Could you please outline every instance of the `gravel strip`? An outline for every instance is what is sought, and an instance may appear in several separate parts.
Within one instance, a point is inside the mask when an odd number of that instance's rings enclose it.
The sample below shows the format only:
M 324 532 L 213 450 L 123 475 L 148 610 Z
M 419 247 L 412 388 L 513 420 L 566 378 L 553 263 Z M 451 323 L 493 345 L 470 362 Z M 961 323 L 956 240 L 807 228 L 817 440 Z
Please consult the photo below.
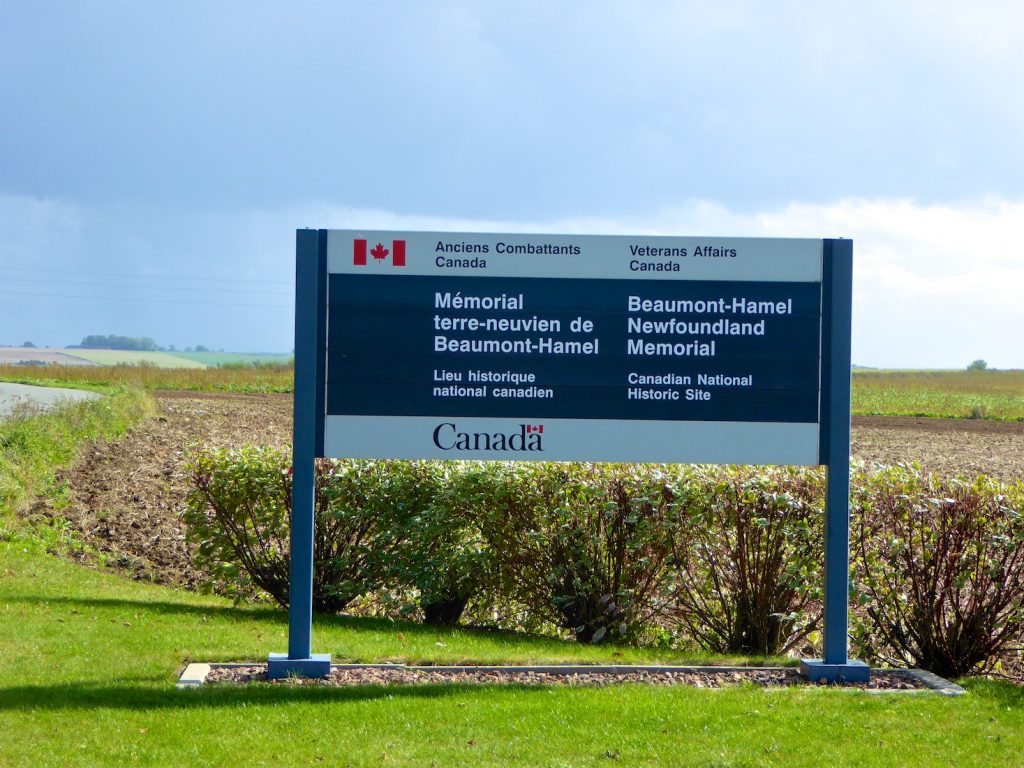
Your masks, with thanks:
M 484 668 L 477 670 L 464 668 L 446 669 L 397 666 L 391 667 L 372 666 L 360 667 L 345 666 L 333 668 L 329 677 L 315 679 L 289 678 L 268 682 L 273 685 L 299 686 L 422 685 L 453 684 L 466 685 L 493 684 L 591 686 L 598 687 L 626 683 L 641 683 L 651 685 L 686 685 L 698 688 L 714 689 L 749 684 L 769 688 L 803 685 L 820 685 L 801 676 L 796 668 L 756 668 L 722 671 L 703 671 L 690 668 L 677 671 L 581 672 L 574 670 L 564 674 L 548 671 Z M 833 684 L 837 687 L 892 691 L 926 690 L 928 686 L 904 672 L 896 670 L 872 670 L 870 682 Z M 209 684 L 245 684 L 253 682 L 267 683 L 265 664 L 212 666 L 205 682 Z

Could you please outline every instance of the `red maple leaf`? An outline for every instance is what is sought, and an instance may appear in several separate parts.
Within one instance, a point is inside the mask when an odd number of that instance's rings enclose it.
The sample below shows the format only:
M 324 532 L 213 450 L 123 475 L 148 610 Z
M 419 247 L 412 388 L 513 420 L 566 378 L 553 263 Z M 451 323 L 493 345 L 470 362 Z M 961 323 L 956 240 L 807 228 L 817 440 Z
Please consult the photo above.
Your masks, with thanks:
M 384 248 L 382 244 L 378 243 L 370 252 L 373 257 L 378 260 L 386 258 L 390 252 L 389 249 Z

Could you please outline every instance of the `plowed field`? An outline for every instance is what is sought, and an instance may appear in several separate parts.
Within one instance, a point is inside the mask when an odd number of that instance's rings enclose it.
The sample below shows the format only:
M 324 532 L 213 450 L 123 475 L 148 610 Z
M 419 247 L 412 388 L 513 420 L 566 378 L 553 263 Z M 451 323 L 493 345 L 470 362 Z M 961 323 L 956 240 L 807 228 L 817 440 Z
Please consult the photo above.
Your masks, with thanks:
M 160 415 L 141 424 L 120 442 L 94 444 L 62 477 L 68 484 L 70 504 L 57 512 L 39 501 L 30 514 L 65 517 L 92 547 L 107 554 L 109 563 L 140 578 L 165 583 L 192 586 L 196 580 L 181 518 L 189 486 L 185 468 L 187 451 L 201 446 L 228 447 L 250 444 L 288 445 L 291 438 L 291 395 L 229 395 L 172 392 L 156 394 Z M 917 461 L 927 470 L 953 475 L 971 475 L 983 472 L 1006 481 L 1024 480 L 1024 423 L 873 417 L 854 418 L 852 446 L 854 458 L 883 463 Z

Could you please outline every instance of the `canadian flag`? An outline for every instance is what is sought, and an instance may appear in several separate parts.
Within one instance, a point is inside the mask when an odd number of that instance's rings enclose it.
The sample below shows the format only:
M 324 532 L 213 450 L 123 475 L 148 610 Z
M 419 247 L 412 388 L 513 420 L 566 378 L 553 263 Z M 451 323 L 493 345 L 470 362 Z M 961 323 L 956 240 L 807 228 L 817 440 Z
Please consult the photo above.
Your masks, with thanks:
M 535 433 L 542 434 L 544 431 L 544 427 L 542 424 L 538 425 L 533 425 L 527 424 L 525 430 L 527 434 Z
M 406 267 L 406 240 L 393 240 L 389 249 L 379 242 L 373 248 L 368 250 L 368 241 L 364 239 L 353 239 L 353 265 L 358 266 L 367 266 L 367 253 L 378 261 L 385 260 L 390 254 L 393 267 Z

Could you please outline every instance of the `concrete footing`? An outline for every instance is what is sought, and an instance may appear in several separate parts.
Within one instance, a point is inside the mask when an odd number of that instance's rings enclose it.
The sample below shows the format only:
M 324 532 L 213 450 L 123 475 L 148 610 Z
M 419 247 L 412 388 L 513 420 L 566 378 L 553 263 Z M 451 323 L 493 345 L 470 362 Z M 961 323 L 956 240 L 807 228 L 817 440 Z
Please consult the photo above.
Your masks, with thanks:
M 828 683 L 837 682 L 849 682 L 854 683 L 870 681 L 870 668 L 866 663 L 857 661 L 849 661 L 844 664 L 830 664 L 818 659 L 801 659 L 800 664 L 800 673 L 810 680 L 816 682 L 824 681 Z
M 270 653 L 268 660 L 267 678 L 271 680 L 294 676 L 314 678 L 328 676 L 331 671 L 331 654 L 312 654 L 309 658 L 295 659 L 290 658 L 284 653 Z

